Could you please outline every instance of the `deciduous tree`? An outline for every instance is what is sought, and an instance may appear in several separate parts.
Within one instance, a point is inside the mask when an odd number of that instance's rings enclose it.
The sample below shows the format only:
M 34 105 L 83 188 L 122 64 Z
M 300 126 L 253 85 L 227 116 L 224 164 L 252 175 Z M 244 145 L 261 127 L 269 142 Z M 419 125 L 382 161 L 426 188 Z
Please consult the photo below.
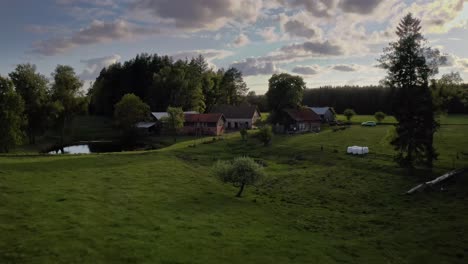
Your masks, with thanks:
M 264 173 L 263 168 L 252 159 L 247 157 L 240 157 L 235 159 L 232 161 L 219 161 L 213 168 L 213 174 L 219 178 L 222 182 L 226 183 L 230 183 L 239 188 L 239 190 L 235 197 L 241 197 L 244 190 L 245 186 L 249 185 L 253 185 L 260 181 L 264 177 Z
M 163 127 L 167 133 L 173 135 L 174 141 L 175 143 L 177 140 L 177 136 L 183 127 L 185 119 L 184 114 L 182 108 L 174 107 L 168 107 L 167 109 L 168 117 L 164 118 L 163 117 L 162 123 L 163 121 Z
M 352 117 L 357 114 L 356 113 L 353 109 L 345 109 L 345 112 L 344 110 L 343 115 L 347 118 L 348 122 L 351 121 Z
M 25 104 L 25 112 L 28 121 L 26 131 L 30 144 L 34 144 L 36 136 L 40 135 L 45 131 L 48 117 L 48 111 L 47 103 L 48 105 L 47 87 L 48 81 L 46 77 L 36 72 L 36 66 L 31 64 L 20 64 L 9 75 L 14 85 L 17 92 L 22 98 Z
M 375 113 L 374 116 L 376 120 L 380 123 L 386 118 L 386 114 L 380 111 L 379 111 Z
M 13 84 L 9 79 L 0 76 L 0 152 L 9 152 L 11 148 L 19 144 L 21 144 L 24 136 L 22 129 L 26 122 L 26 118 L 24 115 L 24 103 L 20 95 L 15 92 Z
M 86 113 L 88 104 L 87 99 L 81 92 L 82 83 L 75 73 L 73 67 L 62 65 L 58 65 L 52 75 L 54 82 L 51 89 L 51 97 L 53 104 L 53 112 L 55 116 L 55 125 L 60 130 L 61 138 L 60 144 L 63 145 L 67 127 L 70 126 L 75 116 L 78 114 Z
M 228 104 L 233 105 L 237 105 L 241 103 L 248 90 L 248 88 L 242 77 L 242 72 L 241 72 L 235 68 L 229 68 L 224 74 L 222 80 L 220 84 L 221 92 L 221 96 L 220 103 Z
M 270 121 L 274 123 L 278 122 L 282 122 L 284 117 L 283 110 L 287 108 L 299 108 L 301 105 L 304 91 L 306 87 L 302 77 L 298 76 L 294 76 L 286 73 L 282 73 L 280 74 L 274 74 L 269 80 L 269 88 L 266 94 L 267 99 L 271 112 L 270 117 Z
M 124 140 L 129 141 L 133 141 L 136 134 L 136 127 L 135 127 L 138 122 L 142 122 L 148 120 L 150 113 L 150 107 L 145 103 L 137 96 L 133 94 L 125 94 L 122 98 L 115 106 L 114 115 L 115 120 L 117 124 L 122 131 L 123 132 Z
M 273 133 L 272 128 L 270 125 L 266 125 L 262 127 L 261 127 L 258 132 L 257 135 L 258 139 L 266 146 L 271 143 L 272 137 L 273 139 Z

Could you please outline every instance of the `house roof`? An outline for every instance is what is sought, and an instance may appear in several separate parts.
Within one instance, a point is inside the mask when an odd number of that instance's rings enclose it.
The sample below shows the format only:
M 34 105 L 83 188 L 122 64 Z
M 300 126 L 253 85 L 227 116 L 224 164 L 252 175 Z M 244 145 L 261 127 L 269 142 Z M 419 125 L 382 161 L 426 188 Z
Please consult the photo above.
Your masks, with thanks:
M 327 113 L 326 112 L 330 110 L 330 107 L 308 107 L 317 114 L 319 115 L 323 115 Z
M 185 122 L 194 122 L 213 123 L 217 123 L 221 118 L 224 119 L 225 119 L 222 113 L 210 113 L 208 114 L 186 114 L 185 117 Z
M 135 125 L 138 128 L 149 128 L 157 124 L 154 122 L 140 122 Z
M 233 118 L 246 119 L 252 119 L 256 111 L 260 116 L 260 112 L 258 111 L 256 106 L 247 104 L 242 104 L 238 106 L 228 105 L 222 105 L 216 106 L 209 112 L 214 113 L 222 113 L 225 117 L 229 119 Z
M 313 111 L 309 108 L 302 108 L 300 109 L 286 109 L 284 110 L 293 120 L 298 121 L 303 121 L 316 122 L 314 121 L 320 122 L 321 120 L 321 118 Z
M 166 112 L 152 112 L 151 115 L 155 118 L 157 119 L 155 120 L 160 120 L 162 118 L 168 117 L 168 113 Z M 184 114 L 198 114 L 198 112 L 194 111 L 186 111 L 188 112 L 184 112 Z

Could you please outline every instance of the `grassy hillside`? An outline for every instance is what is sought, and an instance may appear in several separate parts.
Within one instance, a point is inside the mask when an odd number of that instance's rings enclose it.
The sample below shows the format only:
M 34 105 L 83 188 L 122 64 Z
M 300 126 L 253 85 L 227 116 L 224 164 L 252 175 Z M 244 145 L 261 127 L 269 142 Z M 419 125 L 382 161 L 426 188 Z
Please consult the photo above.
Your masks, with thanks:
M 297 136 L 277 136 L 270 147 L 264 147 L 253 138 L 243 143 L 237 134 L 227 136 L 224 140 L 190 147 L 194 142 L 186 141 L 158 151 L 149 152 L 53 157 L 0 157 L 0 263 L 67 263 L 132 262 L 165 263 L 466 263 L 468 256 L 468 181 L 461 177 L 457 185 L 447 185 L 445 192 L 435 191 L 410 196 L 400 195 L 418 182 L 432 176 L 429 171 L 420 171 L 419 177 L 408 177 L 402 169 L 396 167 L 391 159 L 392 151 L 385 140 L 392 126 L 369 128 L 354 126 L 349 130 Z M 240 155 L 248 155 L 265 161 L 268 178 L 258 187 L 248 187 L 243 198 L 234 198 L 236 188 L 221 183 L 208 172 L 216 159 L 228 159 Z M 441 156 L 433 172 L 436 176 L 453 167 L 468 166 L 468 126 L 443 126 L 436 139 Z M 373 153 L 366 157 L 355 157 L 344 154 L 347 145 L 368 145 Z

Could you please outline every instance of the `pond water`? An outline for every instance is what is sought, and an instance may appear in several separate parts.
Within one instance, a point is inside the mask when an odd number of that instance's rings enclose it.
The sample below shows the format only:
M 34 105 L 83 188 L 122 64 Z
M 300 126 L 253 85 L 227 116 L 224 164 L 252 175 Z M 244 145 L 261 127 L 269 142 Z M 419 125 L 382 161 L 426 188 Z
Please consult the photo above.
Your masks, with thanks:
M 95 142 L 91 143 L 79 144 L 67 146 L 63 148 L 56 147 L 46 151 L 46 153 L 54 155 L 69 154 L 82 154 L 101 153 L 120 152 L 124 149 L 120 144 L 112 142 Z

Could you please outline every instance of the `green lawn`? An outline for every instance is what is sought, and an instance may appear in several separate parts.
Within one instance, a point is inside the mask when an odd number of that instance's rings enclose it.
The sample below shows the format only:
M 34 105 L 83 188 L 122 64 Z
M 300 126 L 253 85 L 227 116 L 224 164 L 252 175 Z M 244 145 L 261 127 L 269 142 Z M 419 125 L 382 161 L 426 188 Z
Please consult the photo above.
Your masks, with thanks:
M 445 125 L 468 125 L 468 118 L 464 115 L 441 115 L 440 117 L 439 115 L 439 120 L 440 124 Z M 353 117 L 351 121 L 354 123 L 359 123 L 359 124 L 366 121 L 376 121 L 375 117 L 372 115 L 357 115 Z M 382 123 L 389 124 L 394 124 L 398 121 L 392 116 L 387 116 L 382 122 Z M 346 121 L 347 120 L 345 116 L 343 115 L 339 115 L 337 116 L 338 120 Z
M 460 178 L 457 185 L 447 185 L 445 192 L 435 191 L 409 196 L 401 194 L 421 181 L 456 167 L 468 166 L 468 126 L 460 125 L 443 126 L 435 138 L 441 156 L 433 172 L 419 171 L 419 177 L 407 177 L 404 170 L 395 166 L 390 157 L 393 153 L 386 141 L 391 125 L 371 128 L 356 126 L 344 131 L 292 136 L 275 136 L 272 146 L 264 147 L 253 138 L 243 143 L 236 132 L 213 144 L 198 144 L 195 148 L 192 141 L 185 141 L 157 151 L 129 153 L 72 156 L 34 157 L 0 157 L 0 263 L 259 263 L 466 263 L 468 258 L 468 180 Z M 265 160 L 267 177 L 260 186 L 247 188 L 243 198 L 235 198 L 236 188 L 221 183 L 208 172 L 216 159 L 229 159 L 241 154 Z M 373 153 L 366 157 L 355 157 L 344 154 L 347 145 L 368 145 Z

